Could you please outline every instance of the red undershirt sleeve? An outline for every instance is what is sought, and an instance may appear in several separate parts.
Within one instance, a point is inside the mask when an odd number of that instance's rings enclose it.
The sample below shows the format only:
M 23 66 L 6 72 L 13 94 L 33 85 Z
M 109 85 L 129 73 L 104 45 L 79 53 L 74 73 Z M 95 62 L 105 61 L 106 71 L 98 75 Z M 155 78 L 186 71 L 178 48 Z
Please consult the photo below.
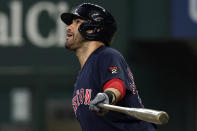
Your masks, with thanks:
M 121 93 L 120 100 L 124 98 L 126 90 L 124 83 L 121 79 L 115 78 L 113 79 L 112 79 L 108 81 L 104 84 L 103 89 L 104 91 L 109 88 L 115 88 L 116 89 Z

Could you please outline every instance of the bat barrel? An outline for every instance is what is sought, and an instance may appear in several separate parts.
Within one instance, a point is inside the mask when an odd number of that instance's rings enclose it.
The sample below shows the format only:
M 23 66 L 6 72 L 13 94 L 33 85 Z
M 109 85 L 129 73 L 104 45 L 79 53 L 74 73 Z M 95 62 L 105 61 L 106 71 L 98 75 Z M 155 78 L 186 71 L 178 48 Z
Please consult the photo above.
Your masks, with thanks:
M 160 121 L 160 124 L 164 124 L 168 123 L 169 117 L 167 113 L 165 112 L 161 112 L 163 113 L 159 114 L 158 120 Z
M 98 104 L 99 107 L 109 110 L 111 110 L 123 113 L 145 121 L 157 124 L 166 124 L 168 122 L 169 118 L 168 114 L 166 112 L 162 111 L 158 111 L 150 109 L 140 108 L 132 108 L 116 106 L 112 105 L 104 104 Z
M 159 111 L 150 109 L 140 108 L 126 108 L 127 111 L 124 113 L 134 117 L 138 118 L 138 119 L 153 123 L 158 124 L 166 124 L 168 122 L 169 118 L 168 114 L 167 113 L 163 111 Z M 123 113 L 125 112 L 123 111 L 119 111 Z

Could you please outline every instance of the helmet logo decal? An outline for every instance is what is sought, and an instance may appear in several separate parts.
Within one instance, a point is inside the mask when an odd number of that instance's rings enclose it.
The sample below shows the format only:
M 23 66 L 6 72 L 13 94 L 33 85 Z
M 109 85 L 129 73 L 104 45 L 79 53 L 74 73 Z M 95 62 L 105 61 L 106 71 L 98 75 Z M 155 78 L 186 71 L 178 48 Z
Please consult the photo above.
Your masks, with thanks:
M 101 16 L 99 12 L 93 11 L 90 13 L 90 16 L 94 21 L 99 22 L 103 20 L 105 18 L 101 17 Z

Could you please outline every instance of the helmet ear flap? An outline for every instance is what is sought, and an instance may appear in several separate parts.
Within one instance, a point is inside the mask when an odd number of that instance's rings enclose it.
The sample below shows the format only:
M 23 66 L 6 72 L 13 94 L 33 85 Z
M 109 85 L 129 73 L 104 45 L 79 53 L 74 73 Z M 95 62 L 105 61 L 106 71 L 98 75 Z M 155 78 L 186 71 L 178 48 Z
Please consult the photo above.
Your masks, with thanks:
M 83 37 L 88 40 L 92 40 L 88 37 L 87 38 L 88 33 L 89 35 L 88 30 L 91 30 L 90 26 L 87 26 L 87 22 L 83 22 L 79 27 L 78 30 Z
M 83 37 L 88 40 L 96 40 L 100 41 L 100 38 L 97 37 L 101 36 L 99 34 L 101 33 L 102 29 L 102 28 L 96 24 L 92 24 L 89 22 L 84 22 L 79 26 L 78 30 Z

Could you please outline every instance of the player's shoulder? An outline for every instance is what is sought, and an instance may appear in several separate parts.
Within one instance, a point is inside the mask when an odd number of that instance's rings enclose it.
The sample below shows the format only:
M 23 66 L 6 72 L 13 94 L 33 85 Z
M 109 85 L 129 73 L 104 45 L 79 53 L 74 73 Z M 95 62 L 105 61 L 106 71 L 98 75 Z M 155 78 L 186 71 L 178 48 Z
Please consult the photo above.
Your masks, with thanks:
M 123 65 L 127 65 L 127 64 L 122 54 L 117 50 L 113 48 L 107 47 L 101 47 L 99 52 L 98 53 L 97 57 L 94 60 L 96 61 L 96 65 L 100 65 L 102 66 L 107 65 L 105 66 L 110 65 L 121 65 L 119 64 Z
M 121 53 L 117 50 L 113 48 L 109 47 L 104 47 L 103 49 L 99 54 L 99 56 L 104 57 L 102 58 L 109 57 L 115 57 L 113 56 L 118 57 L 123 57 Z

